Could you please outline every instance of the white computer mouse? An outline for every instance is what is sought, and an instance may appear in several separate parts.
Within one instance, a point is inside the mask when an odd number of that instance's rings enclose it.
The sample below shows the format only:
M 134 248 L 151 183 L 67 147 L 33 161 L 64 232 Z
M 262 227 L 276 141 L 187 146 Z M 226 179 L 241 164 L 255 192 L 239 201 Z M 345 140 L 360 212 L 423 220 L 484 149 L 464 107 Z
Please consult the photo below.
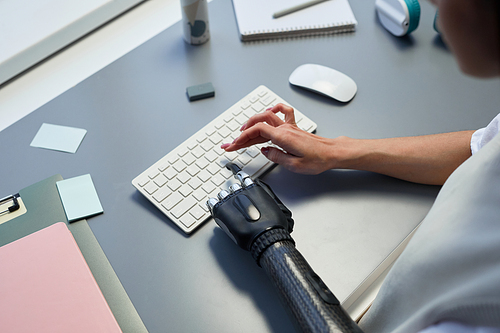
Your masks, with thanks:
M 295 69 L 289 77 L 289 82 L 293 85 L 301 87 L 332 98 L 341 102 L 349 102 L 355 95 L 357 91 L 357 85 L 350 77 L 336 70 L 325 66 L 314 64 L 304 64 Z

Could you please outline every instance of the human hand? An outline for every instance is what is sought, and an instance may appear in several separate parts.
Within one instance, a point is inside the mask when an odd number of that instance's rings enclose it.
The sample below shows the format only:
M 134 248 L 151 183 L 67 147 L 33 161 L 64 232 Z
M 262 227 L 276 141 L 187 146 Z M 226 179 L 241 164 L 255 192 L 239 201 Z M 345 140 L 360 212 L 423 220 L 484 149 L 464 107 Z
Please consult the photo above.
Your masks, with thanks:
M 293 108 L 280 103 L 264 112 L 253 116 L 243 126 L 241 135 L 231 143 L 222 144 L 221 148 L 227 151 L 234 151 L 257 144 L 264 143 L 270 141 L 281 149 L 273 147 L 264 147 L 260 150 L 267 158 L 273 162 L 283 166 L 291 171 L 304 174 L 318 174 L 329 169 L 337 167 L 336 158 L 331 155 L 336 151 L 332 148 L 335 144 L 334 140 L 320 137 L 302 130 L 298 127 L 295 121 L 294 112 Z M 284 120 L 280 119 L 277 114 L 280 112 L 284 114 Z

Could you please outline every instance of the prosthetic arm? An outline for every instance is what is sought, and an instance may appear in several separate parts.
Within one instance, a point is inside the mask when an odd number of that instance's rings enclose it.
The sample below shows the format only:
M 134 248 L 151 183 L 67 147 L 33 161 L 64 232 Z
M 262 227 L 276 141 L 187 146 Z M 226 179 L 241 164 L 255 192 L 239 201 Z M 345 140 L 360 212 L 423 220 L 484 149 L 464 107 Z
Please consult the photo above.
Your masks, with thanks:
M 293 229 L 294 222 L 291 213 L 273 192 L 269 186 L 258 179 L 254 181 L 235 164 L 230 163 L 226 166 L 241 183 L 230 186 L 229 191 L 221 190 L 217 198 L 209 198 L 207 204 L 216 222 L 237 245 L 250 252 L 259 266 L 263 268 L 280 295 L 299 330 L 305 332 L 363 332 L 343 309 L 336 298 L 295 247 L 295 243 L 290 234 Z

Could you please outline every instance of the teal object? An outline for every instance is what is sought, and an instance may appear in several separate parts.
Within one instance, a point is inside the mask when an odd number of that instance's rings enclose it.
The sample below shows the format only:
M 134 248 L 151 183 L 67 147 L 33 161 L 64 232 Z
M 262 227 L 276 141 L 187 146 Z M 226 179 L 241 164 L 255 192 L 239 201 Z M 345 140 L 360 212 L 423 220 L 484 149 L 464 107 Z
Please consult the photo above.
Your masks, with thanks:
M 439 32 L 437 21 L 439 16 L 439 12 L 437 10 L 436 12 L 433 25 L 434 30 L 438 33 L 440 33 L 440 30 Z
M 414 31 L 418 27 L 420 18 L 421 10 L 418 0 L 404 0 L 407 6 L 409 14 L 409 25 L 408 30 L 406 34 L 408 34 Z
M 206 23 L 203 21 L 199 20 L 195 20 L 194 25 L 190 24 L 192 23 L 187 23 L 190 25 L 191 29 L 191 36 L 196 37 L 200 37 L 205 33 L 206 29 Z
M 81 176 L 55 182 L 68 220 L 70 222 L 89 217 L 103 212 L 102 207 L 90 175 L 86 174 Z
M 43 123 L 29 146 L 35 147 L 66 152 L 75 154 L 88 130 L 77 128 Z

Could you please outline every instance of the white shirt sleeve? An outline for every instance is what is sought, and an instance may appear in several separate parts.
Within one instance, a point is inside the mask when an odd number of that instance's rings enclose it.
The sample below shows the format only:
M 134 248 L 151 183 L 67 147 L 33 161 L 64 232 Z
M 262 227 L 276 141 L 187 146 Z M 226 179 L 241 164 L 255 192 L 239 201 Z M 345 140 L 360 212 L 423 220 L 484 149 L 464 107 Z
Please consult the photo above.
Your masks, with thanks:
M 500 328 L 484 327 L 475 327 L 466 325 L 456 322 L 443 322 L 433 325 L 425 329 L 418 332 L 419 333 L 500 333 Z
M 500 328 L 482 327 L 477 327 L 465 325 L 461 323 L 449 321 L 451 322 L 443 322 L 430 326 L 425 329 L 418 332 L 419 333 L 500 333 Z M 474 154 L 495 137 L 500 131 L 500 113 L 484 128 L 482 128 L 473 133 L 470 144 L 472 154 Z
M 499 133 L 500 129 L 500 113 L 488 124 L 488 126 L 480 129 L 473 133 L 470 145 L 472 154 L 474 154 L 482 148 L 486 144 L 490 141 Z

